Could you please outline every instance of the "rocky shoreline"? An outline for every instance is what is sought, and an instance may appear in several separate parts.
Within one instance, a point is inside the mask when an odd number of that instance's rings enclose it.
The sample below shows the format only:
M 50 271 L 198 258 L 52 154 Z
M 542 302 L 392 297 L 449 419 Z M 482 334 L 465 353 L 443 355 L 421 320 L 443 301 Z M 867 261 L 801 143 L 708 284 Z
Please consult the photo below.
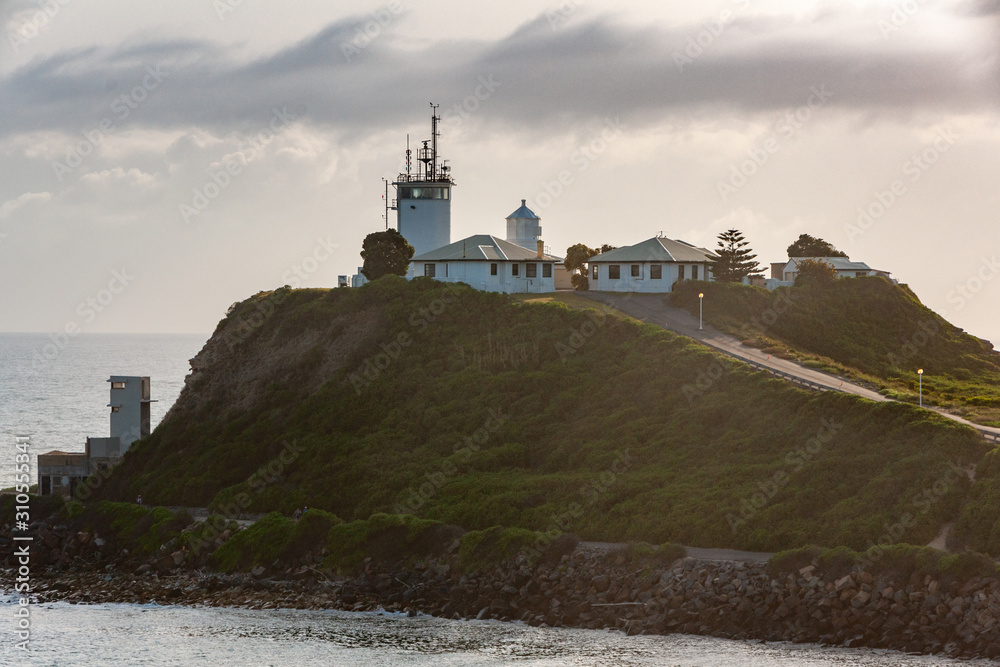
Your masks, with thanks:
M 459 571 L 456 542 L 437 557 L 393 564 L 367 559 L 352 577 L 338 577 L 320 570 L 323 553 L 303 554 L 296 562 L 256 568 L 250 573 L 221 574 L 211 571 L 190 552 L 164 550 L 140 562 L 90 533 L 71 534 L 58 525 L 37 536 L 32 552 L 34 597 L 40 602 L 181 604 L 267 609 L 280 608 L 423 613 L 453 619 L 493 619 L 538 625 L 617 629 L 630 635 L 684 633 L 742 640 L 788 641 L 889 649 L 954 657 L 1000 658 L 1000 581 L 978 577 L 961 584 L 941 576 L 915 575 L 901 582 L 855 568 L 849 575 L 824 578 L 815 563 L 791 573 L 775 573 L 768 564 L 682 559 L 667 565 L 622 549 L 603 552 L 572 545 L 570 552 L 533 565 L 523 556 L 478 573 Z M 12 541 L 0 537 L 6 581 L 13 581 L 17 569 Z

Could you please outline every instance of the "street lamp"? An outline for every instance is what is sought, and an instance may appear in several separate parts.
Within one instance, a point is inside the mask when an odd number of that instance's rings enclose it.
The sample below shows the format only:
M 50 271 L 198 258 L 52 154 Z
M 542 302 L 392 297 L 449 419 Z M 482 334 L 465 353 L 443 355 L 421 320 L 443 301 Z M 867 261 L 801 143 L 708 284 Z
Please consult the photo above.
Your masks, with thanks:
M 919 406 L 922 407 L 922 376 L 924 372 L 923 369 L 918 369 L 919 387 Z
M 699 330 L 703 330 L 703 299 L 704 295 L 703 293 L 699 293 Z

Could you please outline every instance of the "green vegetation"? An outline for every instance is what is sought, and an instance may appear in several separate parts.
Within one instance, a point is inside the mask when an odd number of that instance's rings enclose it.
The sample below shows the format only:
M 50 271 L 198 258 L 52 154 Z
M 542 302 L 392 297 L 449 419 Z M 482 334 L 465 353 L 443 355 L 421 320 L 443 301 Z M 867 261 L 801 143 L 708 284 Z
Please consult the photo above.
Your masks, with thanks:
M 524 555 L 529 563 L 537 563 L 540 554 L 535 545 L 545 543 L 545 534 L 520 528 L 505 528 L 501 526 L 494 526 L 488 529 L 467 532 L 462 536 L 459 555 L 459 561 L 462 568 L 467 571 L 480 571 L 488 569 L 508 560 L 515 560 L 518 555 Z
M 143 554 L 150 554 L 156 551 L 163 545 L 179 537 L 182 531 L 192 523 L 192 519 L 186 511 L 182 510 L 175 513 L 163 507 L 146 507 L 124 502 L 101 502 L 83 506 L 83 512 L 79 511 L 79 505 L 71 502 L 66 505 L 67 515 L 74 518 L 75 523 L 79 528 L 111 539 Z
M 247 528 L 237 532 L 212 554 L 211 561 L 219 571 L 249 570 L 257 566 L 269 567 L 276 562 L 286 561 L 307 552 L 317 552 L 324 547 L 331 530 L 342 523 L 338 517 L 327 512 L 310 509 L 297 521 L 273 511 Z
M 150 437 L 136 443 L 99 492 L 110 498 L 134 498 L 140 490 L 149 503 L 215 506 L 220 513 L 276 511 L 288 515 L 303 504 L 329 512 L 348 522 L 331 526 L 330 565 L 342 568 L 378 551 L 367 548 L 374 514 L 410 515 L 479 532 L 498 525 L 537 532 L 562 531 L 595 541 L 639 541 L 771 551 L 812 543 L 866 549 L 907 515 L 906 530 L 894 539 L 926 544 L 960 512 L 970 484 L 951 467 L 974 465 L 989 449 L 975 432 L 929 412 L 898 403 L 875 404 L 847 395 L 804 391 L 719 356 L 694 342 L 651 325 L 553 303 L 518 303 L 507 297 L 421 279 L 409 282 L 389 276 L 356 290 L 283 290 L 258 295 L 234 307 L 199 360 L 202 364 L 165 420 Z M 295 539 L 277 517 L 268 521 L 287 544 Z M 928 500 L 922 494 L 944 478 L 949 481 Z M 254 326 L 243 326 L 254 313 L 266 313 Z M 270 551 L 251 559 L 269 565 Z
M 775 554 L 768 563 L 771 571 L 774 576 L 798 572 L 803 567 L 815 565 L 817 574 L 829 580 L 844 576 L 857 569 L 862 569 L 874 575 L 883 575 L 899 581 L 906 581 L 913 575 L 942 575 L 954 581 L 964 582 L 977 577 L 1000 578 L 1000 566 L 987 555 L 972 551 L 954 554 L 932 548 L 907 544 L 894 544 L 887 546 L 875 546 L 861 553 L 842 547 L 827 549 L 814 546 L 808 546 Z
M 924 306 L 905 285 L 894 285 L 880 277 L 860 277 L 774 290 L 744 285 L 690 281 L 679 284 L 670 296 L 671 303 L 697 315 L 699 293 L 704 293 L 704 319 L 708 323 L 770 353 L 791 358 L 814 368 L 847 376 L 877 388 L 890 398 L 917 403 L 919 367 L 924 369 L 923 390 L 925 404 L 942 406 L 968 419 L 989 425 L 1000 425 L 1000 355 L 986 342 L 967 334 Z

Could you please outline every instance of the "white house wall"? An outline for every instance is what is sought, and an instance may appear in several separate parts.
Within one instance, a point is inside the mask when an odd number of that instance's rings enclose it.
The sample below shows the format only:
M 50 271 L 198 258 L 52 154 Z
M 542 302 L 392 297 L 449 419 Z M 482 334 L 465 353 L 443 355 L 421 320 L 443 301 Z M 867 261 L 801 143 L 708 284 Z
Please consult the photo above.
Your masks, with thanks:
M 686 264 L 655 263 L 620 263 L 620 279 L 609 279 L 609 267 L 614 263 L 606 263 L 602 262 L 595 264 L 598 268 L 598 277 L 596 281 L 596 287 L 592 276 L 593 268 L 591 268 L 590 289 L 598 291 L 613 292 L 658 293 L 670 292 L 674 283 L 679 279 L 679 267 L 684 265 L 684 279 L 692 279 L 693 272 L 692 267 L 698 267 L 698 280 L 712 280 L 705 265 L 696 263 Z M 650 278 L 650 268 L 654 264 L 662 266 L 662 278 L 658 279 Z M 640 268 L 638 277 L 631 277 L 631 267 L 637 264 Z
M 498 261 L 498 275 L 492 276 L 490 269 L 493 262 L 483 261 L 459 261 L 455 262 L 415 262 L 411 264 L 407 275 L 408 279 L 425 276 L 425 264 L 435 264 L 435 280 L 452 283 L 463 282 L 478 290 L 505 293 L 550 293 L 555 291 L 554 266 L 552 277 L 542 277 L 544 262 L 508 262 Z M 537 264 L 537 278 L 525 278 L 526 264 Z M 519 276 L 512 276 L 512 264 L 518 264 Z

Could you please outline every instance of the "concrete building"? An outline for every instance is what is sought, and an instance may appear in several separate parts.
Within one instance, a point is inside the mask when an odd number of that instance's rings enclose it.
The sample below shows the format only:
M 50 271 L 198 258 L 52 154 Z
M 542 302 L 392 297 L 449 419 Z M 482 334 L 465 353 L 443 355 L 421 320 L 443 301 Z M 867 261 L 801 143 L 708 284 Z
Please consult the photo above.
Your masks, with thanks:
M 561 265 L 561 259 L 544 253 L 544 244 L 539 240 L 534 251 L 490 235 L 475 235 L 412 258 L 407 278 L 412 279 L 420 276 L 429 277 L 442 282 L 463 282 L 479 290 L 507 293 L 546 293 L 555 291 L 554 275 L 556 265 Z
M 437 114 L 437 106 L 433 106 L 431 139 L 422 142 L 422 147 L 417 152 L 417 169 L 413 171 L 412 152 L 407 145 L 406 156 L 406 172 L 399 175 L 393 185 L 397 196 L 391 207 L 397 211 L 397 230 L 414 248 L 414 256 L 421 255 L 451 243 L 451 193 L 455 184 L 450 173 L 450 168 L 445 161 L 439 158 L 438 145 L 440 118 Z
M 111 376 L 109 380 L 110 386 L 110 437 L 104 438 L 87 437 L 85 453 L 72 453 L 53 451 L 38 456 L 38 486 L 40 495 L 72 495 L 80 484 L 89 477 L 103 471 L 107 471 L 119 462 L 133 442 L 150 434 L 151 427 L 150 412 L 150 378 L 143 376 Z
M 634 245 L 618 248 L 592 257 L 588 263 L 591 290 L 613 292 L 660 293 L 670 292 L 674 283 L 680 280 L 713 280 L 708 265 L 714 253 L 706 249 L 696 247 L 686 242 L 662 237 L 655 237 Z

